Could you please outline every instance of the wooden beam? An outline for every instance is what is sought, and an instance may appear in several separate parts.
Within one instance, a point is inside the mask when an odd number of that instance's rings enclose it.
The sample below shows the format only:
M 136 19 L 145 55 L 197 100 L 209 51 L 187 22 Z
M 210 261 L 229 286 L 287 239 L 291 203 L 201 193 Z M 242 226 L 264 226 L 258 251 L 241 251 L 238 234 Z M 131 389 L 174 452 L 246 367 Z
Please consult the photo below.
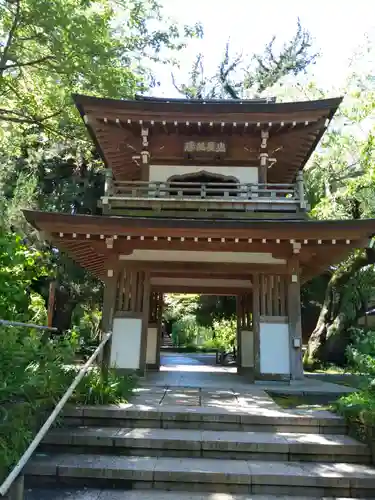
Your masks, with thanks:
M 290 367 L 291 379 L 296 380 L 303 379 L 302 352 L 302 334 L 301 311 L 300 288 L 300 273 L 298 257 L 294 255 L 288 262 L 289 277 L 287 277 L 288 283 L 287 287 L 288 289 L 287 293 L 288 297 L 287 301 L 290 349 Z
M 244 294 L 249 292 L 249 288 L 233 287 L 203 287 L 198 285 L 196 286 L 192 286 L 176 285 L 168 286 L 164 285 L 160 286 L 156 285 L 152 285 L 152 291 L 160 292 L 165 293 L 179 293 L 208 295 L 235 296 Z
M 260 272 L 264 273 L 287 274 L 287 265 L 247 264 L 219 263 L 207 262 L 185 262 L 143 261 L 120 261 L 125 268 L 128 267 L 139 269 L 149 270 L 151 273 L 155 271 L 160 272 L 168 272 L 172 271 L 185 272 L 189 273 L 190 271 L 214 274 L 219 276 L 224 273 L 227 274 L 242 274 L 244 277 L 244 274 Z

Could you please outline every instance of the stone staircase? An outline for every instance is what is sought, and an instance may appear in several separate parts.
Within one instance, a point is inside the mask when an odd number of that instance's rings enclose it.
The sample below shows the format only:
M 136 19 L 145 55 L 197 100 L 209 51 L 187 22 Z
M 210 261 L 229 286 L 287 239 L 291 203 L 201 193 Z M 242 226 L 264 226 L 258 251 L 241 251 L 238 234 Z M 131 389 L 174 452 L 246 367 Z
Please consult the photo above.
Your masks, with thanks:
M 162 338 L 161 349 L 169 349 L 173 348 L 173 342 L 171 337 L 167 335 L 166 335 Z
M 217 500 L 261 498 L 270 499 L 282 496 L 297 498 L 375 498 L 375 469 L 370 466 L 371 458 L 369 449 L 363 444 L 347 436 L 345 423 L 341 418 L 326 411 L 296 411 L 282 410 L 261 390 L 245 395 L 236 395 L 236 405 L 226 392 L 221 398 L 220 391 L 204 391 L 200 389 L 162 389 L 155 389 L 151 395 L 136 398 L 133 404 L 116 406 L 68 408 L 65 413 L 63 427 L 52 430 L 26 469 L 26 482 L 32 485 L 45 483 L 51 485 L 130 490 L 134 491 L 107 492 L 107 496 L 98 493 L 97 499 L 108 498 L 128 500 L 169 498 L 178 500 L 211 498 Z

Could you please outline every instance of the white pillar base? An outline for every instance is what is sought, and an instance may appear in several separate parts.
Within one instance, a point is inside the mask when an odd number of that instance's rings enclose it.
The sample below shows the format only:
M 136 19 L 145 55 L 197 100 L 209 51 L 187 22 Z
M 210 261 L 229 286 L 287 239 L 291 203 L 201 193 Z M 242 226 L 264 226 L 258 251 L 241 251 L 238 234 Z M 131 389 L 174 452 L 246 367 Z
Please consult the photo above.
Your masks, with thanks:
M 115 317 L 113 321 L 113 331 L 111 345 L 110 367 L 119 370 L 140 370 L 141 350 L 142 324 L 142 318 Z
M 147 343 L 146 360 L 146 364 L 148 368 L 157 368 L 158 362 L 157 350 L 158 348 L 158 338 L 159 332 L 157 326 L 153 324 L 148 326 L 147 333 Z

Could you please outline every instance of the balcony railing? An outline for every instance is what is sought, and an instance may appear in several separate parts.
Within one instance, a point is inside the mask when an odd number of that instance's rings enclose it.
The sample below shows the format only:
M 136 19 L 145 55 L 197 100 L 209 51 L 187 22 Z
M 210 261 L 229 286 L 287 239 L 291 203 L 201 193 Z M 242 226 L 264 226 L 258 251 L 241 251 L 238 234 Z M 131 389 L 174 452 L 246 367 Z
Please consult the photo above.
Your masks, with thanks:
M 207 212 L 267 212 L 304 212 L 306 208 L 303 185 L 298 182 L 294 184 L 249 184 L 232 183 L 160 182 L 138 181 L 133 182 L 113 181 L 106 184 L 105 196 L 101 198 L 101 205 L 106 213 L 143 212 L 147 211 L 158 212 L 190 212 L 194 211 Z

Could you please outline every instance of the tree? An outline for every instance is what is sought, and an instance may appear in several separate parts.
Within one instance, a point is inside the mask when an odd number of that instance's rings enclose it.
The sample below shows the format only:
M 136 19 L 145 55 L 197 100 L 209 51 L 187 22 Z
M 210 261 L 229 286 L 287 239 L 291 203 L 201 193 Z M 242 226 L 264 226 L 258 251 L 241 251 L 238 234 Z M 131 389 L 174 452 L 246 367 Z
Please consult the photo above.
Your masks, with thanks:
M 0 53 L 0 93 L 1 97 L 0 118 L 5 124 L 2 139 L 11 137 L 14 144 L 14 133 L 20 136 L 18 146 L 24 145 L 25 136 L 31 135 L 39 141 L 53 134 L 54 141 L 68 138 L 76 143 L 86 138 L 83 126 L 78 127 L 79 118 L 71 102 L 71 93 L 80 92 L 116 98 L 132 97 L 136 91 L 144 91 L 151 82 L 152 76 L 147 60 L 160 59 L 161 48 L 177 50 L 183 47 L 183 35 L 192 36 L 202 33 L 200 26 L 178 28 L 174 25 L 165 23 L 166 28 L 150 29 L 151 23 L 162 26 L 162 9 L 156 0 L 139 0 L 132 2 L 121 0 L 53 0 L 0 0 L 0 36 L 4 43 Z
M 189 84 L 178 85 L 173 75 L 172 77 L 175 88 L 187 98 L 205 99 L 222 98 L 241 99 L 248 95 L 257 97 L 274 86 L 288 75 L 297 75 L 306 70 L 309 65 L 313 64 L 318 56 L 312 49 L 312 38 L 309 32 L 302 27 L 298 19 L 297 31 L 290 41 L 284 44 L 279 54 L 275 50 L 276 36 L 266 45 L 262 54 L 254 54 L 250 56 L 244 56 L 240 53 L 231 58 L 229 42 L 226 45 L 222 59 L 214 76 L 206 76 L 204 70 L 204 59 L 202 54 L 198 54 L 191 70 Z
M 327 286 L 323 305 L 315 328 L 310 338 L 304 358 L 304 366 L 310 369 L 325 363 L 333 363 L 339 365 L 344 365 L 346 361 L 346 351 L 351 340 L 351 327 L 355 326 L 359 318 L 366 312 L 369 302 L 373 297 L 375 286 L 375 250 L 371 246 L 363 250 L 356 251 L 343 263 L 333 270 Z M 375 150 L 375 137 L 370 133 L 365 142 L 360 156 L 358 168 L 364 174 L 352 178 L 350 171 L 345 182 L 345 186 L 326 197 L 315 208 L 315 215 L 326 218 L 337 214 L 342 218 L 375 218 L 375 179 L 374 172 Z
M 93 148 L 71 99 L 71 93 L 78 92 L 114 98 L 132 98 L 136 92 L 142 92 L 152 84 L 152 75 L 149 62 L 166 61 L 161 56 L 161 48 L 167 48 L 170 54 L 182 48 L 186 37 L 200 35 L 200 25 L 180 28 L 163 20 L 162 10 L 156 0 L 121 1 L 94 0 L 0 0 L 0 36 L 4 42 L 0 50 L 0 122 L 0 156 L 2 167 L 0 174 L 0 202 L 5 228 L 11 232 L 18 232 L 25 236 L 28 246 L 42 248 L 48 275 L 33 282 L 32 286 L 47 300 L 49 281 L 58 279 L 55 325 L 62 330 L 69 328 L 74 307 L 82 301 L 101 303 L 101 284 L 58 251 L 38 239 L 34 230 L 27 226 L 19 208 L 35 208 L 52 211 L 93 214 L 98 212 L 97 203 L 103 188 L 102 164 Z

